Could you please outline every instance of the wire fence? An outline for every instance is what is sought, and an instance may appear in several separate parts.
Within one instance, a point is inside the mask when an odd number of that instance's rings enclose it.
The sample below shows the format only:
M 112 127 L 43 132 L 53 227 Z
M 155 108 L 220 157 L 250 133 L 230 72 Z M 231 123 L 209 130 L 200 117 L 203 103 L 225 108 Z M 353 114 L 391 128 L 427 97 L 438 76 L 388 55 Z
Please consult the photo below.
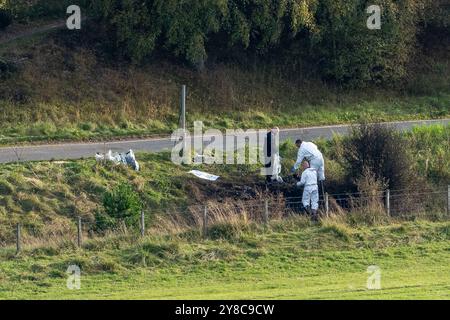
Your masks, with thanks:
M 267 224 L 272 220 L 281 219 L 295 215 L 307 215 L 301 197 L 294 197 L 272 196 L 267 195 L 258 199 L 220 202 L 211 202 L 183 207 L 169 208 L 163 211 L 151 210 L 142 211 L 139 217 L 131 226 L 123 221 L 116 222 L 113 231 L 108 232 L 115 234 L 132 234 L 142 237 L 156 229 L 170 231 L 175 231 L 197 228 L 203 236 L 207 238 L 210 228 L 221 223 L 234 223 L 251 222 Z M 323 194 L 319 200 L 319 215 L 323 217 L 340 216 L 345 217 L 356 213 L 362 216 L 377 215 L 396 219 L 427 218 L 450 218 L 450 186 L 437 190 L 418 191 L 410 190 L 399 190 L 395 191 L 387 190 L 370 193 L 355 193 Z M 57 239 L 71 243 L 75 247 L 82 248 L 85 240 L 103 235 L 99 230 L 98 222 L 77 217 L 73 221 L 73 225 L 67 226 L 66 230 L 53 233 L 44 237 L 40 236 L 40 242 L 47 243 Z M 29 240 L 37 233 L 32 226 L 19 223 L 14 226 L 15 244 L 17 253 L 21 252 L 24 248 L 34 242 Z M 3 241 L 0 246 L 5 247 L 13 245 L 12 241 Z

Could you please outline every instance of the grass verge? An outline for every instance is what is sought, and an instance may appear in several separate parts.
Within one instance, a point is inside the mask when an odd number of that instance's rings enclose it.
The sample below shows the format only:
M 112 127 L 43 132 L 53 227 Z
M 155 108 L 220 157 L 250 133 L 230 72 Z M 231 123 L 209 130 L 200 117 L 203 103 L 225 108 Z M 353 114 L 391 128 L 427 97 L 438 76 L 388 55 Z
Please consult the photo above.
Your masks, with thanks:
M 449 223 L 421 221 L 372 227 L 344 227 L 330 220 L 324 225 L 311 225 L 299 216 L 282 222 L 274 221 L 267 227 L 254 226 L 232 238 L 211 240 L 202 240 L 194 233 L 188 236 L 168 237 L 148 236 L 142 239 L 124 236 L 88 241 L 82 251 L 67 247 L 33 249 L 15 257 L 11 249 L 1 249 L 1 268 L 0 298 L 5 299 L 349 299 L 449 299 L 450 256 L 448 255 Z M 67 277 L 66 270 L 70 264 L 80 265 L 82 271 L 81 290 L 69 290 L 66 286 Z M 368 277 L 367 268 L 372 265 L 378 266 L 381 271 L 381 290 L 368 290 L 366 286 Z M 334 228 L 340 228 L 340 233 L 335 233 Z

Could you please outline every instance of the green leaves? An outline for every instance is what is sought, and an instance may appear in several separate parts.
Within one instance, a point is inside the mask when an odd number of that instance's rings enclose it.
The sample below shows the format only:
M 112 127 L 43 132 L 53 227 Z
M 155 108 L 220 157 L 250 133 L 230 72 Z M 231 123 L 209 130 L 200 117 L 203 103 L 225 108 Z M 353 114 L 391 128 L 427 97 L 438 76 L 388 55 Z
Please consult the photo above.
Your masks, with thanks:
M 96 219 L 101 226 L 109 226 L 115 222 L 122 221 L 126 223 L 126 225 L 133 225 L 138 219 L 142 205 L 140 198 L 129 184 L 121 183 L 115 189 L 110 192 L 105 193 L 103 199 L 104 215 L 98 213 Z
M 415 52 L 417 41 L 416 37 L 423 19 L 433 20 L 439 10 L 431 10 L 429 15 L 420 14 L 426 8 L 435 7 L 430 0 L 378 0 L 375 4 L 381 6 L 381 30 L 368 30 L 366 23 L 368 16 L 366 9 L 372 3 L 366 0 L 126 0 L 100 0 L 93 3 L 94 12 L 109 28 L 110 32 L 116 40 L 117 49 L 135 62 L 141 62 L 150 56 L 157 49 L 170 53 L 185 60 L 198 68 L 202 68 L 209 54 L 226 56 L 234 54 L 262 55 L 273 49 L 281 53 L 279 61 L 284 61 L 282 55 L 290 57 L 288 63 L 296 64 L 301 60 L 306 63 L 316 65 L 321 76 L 345 85 L 362 86 L 368 83 L 393 83 L 406 77 L 406 66 Z

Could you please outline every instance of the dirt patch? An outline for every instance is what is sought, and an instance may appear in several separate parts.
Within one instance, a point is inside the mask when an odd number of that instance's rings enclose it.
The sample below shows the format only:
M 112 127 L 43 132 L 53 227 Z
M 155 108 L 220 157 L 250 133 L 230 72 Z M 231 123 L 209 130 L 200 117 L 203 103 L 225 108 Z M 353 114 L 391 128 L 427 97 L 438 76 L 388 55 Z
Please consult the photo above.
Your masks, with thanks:
M 11 41 L 21 38 L 31 36 L 35 34 L 41 33 L 55 29 L 63 28 L 66 24 L 65 21 L 57 20 L 59 21 L 46 22 L 40 21 L 34 22 L 27 24 L 14 24 L 8 27 L 5 32 L 0 35 L 0 44 L 4 44 Z
M 272 183 L 266 184 L 264 178 L 257 176 L 256 177 L 246 178 L 245 180 L 240 177 L 233 180 L 231 178 L 227 179 L 220 179 L 213 183 L 198 179 L 194 179 L 188 182 L 186 187 L 190 195 L 193 203 L 203 203 L 207 201 L 224 202 L 229 200 L 244 201 L 248 201 L 257 200 L 267 196 L 279 198 L 280 197 L 296 197 L 301 196 L 300 191 L 291 180 L 284 183 Z

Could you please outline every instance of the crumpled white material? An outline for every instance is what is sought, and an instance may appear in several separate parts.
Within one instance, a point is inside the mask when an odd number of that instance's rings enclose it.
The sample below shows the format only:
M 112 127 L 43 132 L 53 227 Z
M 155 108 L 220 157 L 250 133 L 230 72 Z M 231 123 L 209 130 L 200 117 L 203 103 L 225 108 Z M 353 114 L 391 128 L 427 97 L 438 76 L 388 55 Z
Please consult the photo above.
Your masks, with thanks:
M 114 152 L 114 153 L 110 150 L 105 154 L 100 153 L 96 153 L 95 158 L 97 162 L 100 162 L 105 160 L 117 164 L 124 164 L 129 166 L 135 170 L 135 171 L 139 171 L 140 169 L 139 163 L 137 161 L 134 154 L 133 150 L 130 149 L 127 153 L 120 153 Z
M 196 170 L 192 170 L 188 172 L 202 179 L 208 180 L 211 181 L 216 181 L 219 177 L 220 176 L 213 175 L 202 171 Z

